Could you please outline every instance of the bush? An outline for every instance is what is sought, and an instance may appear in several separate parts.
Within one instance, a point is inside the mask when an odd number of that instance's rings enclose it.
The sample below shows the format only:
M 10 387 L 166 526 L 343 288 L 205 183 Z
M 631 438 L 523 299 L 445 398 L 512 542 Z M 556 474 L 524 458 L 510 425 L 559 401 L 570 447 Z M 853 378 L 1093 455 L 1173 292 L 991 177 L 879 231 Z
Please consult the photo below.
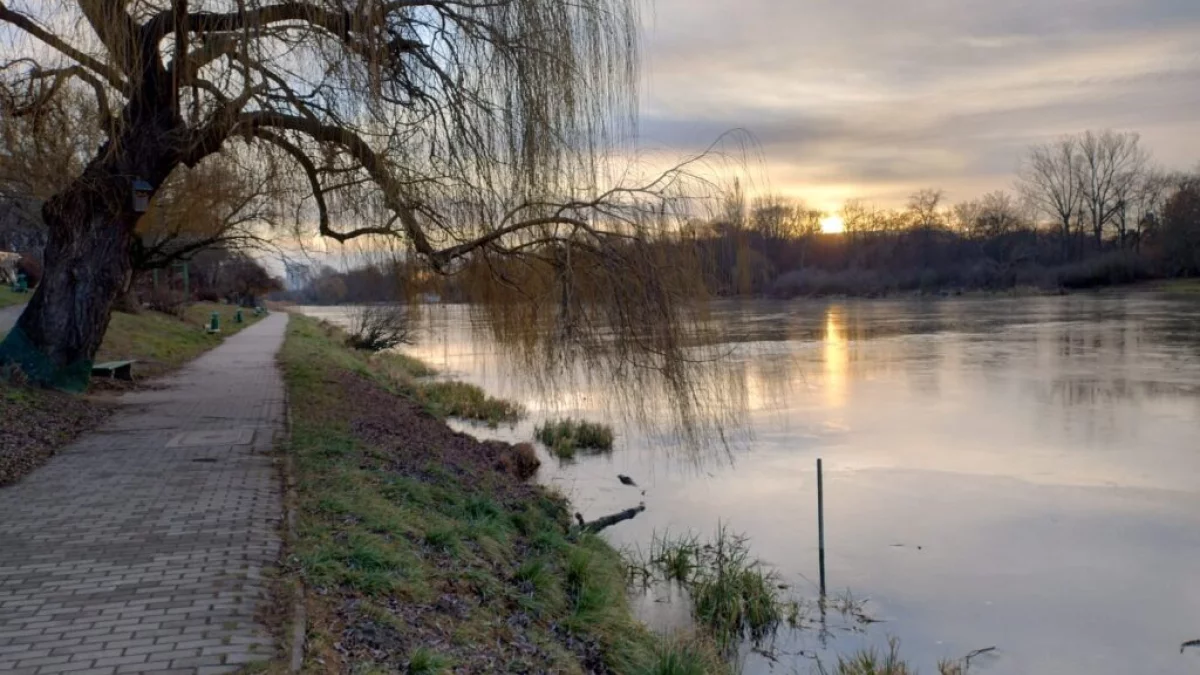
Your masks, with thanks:
M 1146 261 L 1136 254 L 1129 252 L 1115 252 L 1062 267 L 1056 270 L 1057 283 L 1060 287 L 1070 289 L 1084 289 L 1131 283 L 1150 278 L 1150 271 Z
M 347 345 L 353 348 L 371 351 L 381 351 L 393 348 L 403 344 L 412 344 L 414 340 L 411 318 L 407 307 L 403 305 L 389 304 L 356 307 L 350 314 L 351 325 L 348 331 Z

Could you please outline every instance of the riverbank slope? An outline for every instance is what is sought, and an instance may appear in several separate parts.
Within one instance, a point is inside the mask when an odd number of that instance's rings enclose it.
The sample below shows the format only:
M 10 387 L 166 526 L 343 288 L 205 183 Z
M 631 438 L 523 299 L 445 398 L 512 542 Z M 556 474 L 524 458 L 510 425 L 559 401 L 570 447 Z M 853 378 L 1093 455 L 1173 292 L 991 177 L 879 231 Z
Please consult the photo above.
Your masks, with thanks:
M 424 367 L 407 358 L 349 350 L 340 329 L 295 315 L 280 358 L 289 398 L 291 431 L 287 449 L 294 472 L 296 529 L 283 579 L 303 580 L 308 618 L 305 669 L 320 672 L 591 673 L 654 674 L 665 661 L 687 662 L 696 669 L 669 672 L 722 673 L 726 667 L 696 643 L 659 640 L 633 618 L 627 602 L 625 569 L 617 553 L 597 536 L 576 533 L 571 527 L 565 499 L 523 479 L 518 452 L 506 444 L 480 442 L 445 425 L 418 375 Z

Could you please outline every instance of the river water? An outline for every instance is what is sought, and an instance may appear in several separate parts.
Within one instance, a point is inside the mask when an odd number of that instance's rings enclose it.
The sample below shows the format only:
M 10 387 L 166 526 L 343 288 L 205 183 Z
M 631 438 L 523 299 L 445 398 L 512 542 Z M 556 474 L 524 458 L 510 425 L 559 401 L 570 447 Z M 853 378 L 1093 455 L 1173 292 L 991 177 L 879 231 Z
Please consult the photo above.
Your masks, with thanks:
M 995 650 L 973 661 L 972 672 L 1004 674 L 1200 673 L 1200 653 L 1180 653 L 1180 643 L 1200 636 L 1200 299 L 1139 293 L 1055 297 L 862 301 L 743 302 L 718 306 L 717 315 L 731 342 L 724 367 L 738 382 L 731 390 L 744 414 L 727 452 L 685 453 L 661 429 L 638 423 L 594 388 L 583 384 L 552 395 L 534 384 L 478 329 L 463 306 L 434 307 L 427 314 L 420 344 L 407 350 L 447 374 L 526 405 L 531 417 L 511 430 L 470 429 L 479 436 L 529 441 L 535 423 L 563 413 L 609 422 L 619 431 L 614 453 L 563 463 L 544 454 L 541 480 L 558 485 L 588 519 L 645 503 L 648 511 L 605 532 L 616 546 L 645 547 L 656 532 L 713 532 L 720 522 L 749 536 L 755 554 L 775 567 L 800 595 L 814 596 L 817 571 L 815 459 L 824 463 L 828 581 L 831 591 L 852 590 L 878 624 L 832 619 L 830 630 L 781 635 L 773 659 L 748 654 L 746 673 L 814 673 L 813 659 L 900 639 L 902 653 L 923 672 L 934 672 L 935 661 L 994 646 Z M 687 605 L 656 592 L 637 598 L 642 616 L 657 626 L 679 625 Z M 309 308 L 312 314 L 338 320 L 343 310 Z M 620 484 L 618 473 L 634 477 L 637 489 Z

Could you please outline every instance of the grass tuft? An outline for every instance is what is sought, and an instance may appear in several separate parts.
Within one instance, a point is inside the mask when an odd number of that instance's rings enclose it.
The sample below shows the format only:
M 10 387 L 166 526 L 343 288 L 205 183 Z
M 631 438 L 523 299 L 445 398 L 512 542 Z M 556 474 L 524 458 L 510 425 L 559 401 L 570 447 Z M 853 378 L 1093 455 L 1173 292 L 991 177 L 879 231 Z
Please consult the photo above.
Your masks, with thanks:
M 515 423 L 524 417 L 525 411 L 519 404 L 489 396 L 479 387 L 468 383 L 458 382 L 428 382 L 420 385 L 416 390 L 417 396 L 434 414 L 443 417 L 454 417 L 484 423 L 493 428 L 502 423 Z
M 720 524 L 712 540 L 703 542 L 694 534 L 674 537 L 667 535 L 654 537 L 648 555 L 641 560 L 631 560 L 629 569 L 633 576 L 641 576 L 644 582 L 662 581 L 680 585 L 690 595 L 693 618 L 699 627 L 707 631 L 726 654 L 732 654 L 742 642 L 749 640 L 757 645 L 767 641 L 786 625 L 798 624 L 798 602 L 786 596 L 777 573 L 751 555 L 747 538 Z
M 666 639 L 659 645 L 653 664 L 640 675 L 706 675 L 727 672 L 729 668 L 727 661 L 722 657 L 711 641 L 696 637 Z
M 889 640 L 889 647 L 885 653 L 881 654 L 874 648 L 860 651 L 849 657 L 839 657 L 838 663 L 832 675 L 916 675 L 916 671 L 899 657 L 899 641 L 893 638 Z M 822 675 L 829 675 L 830 671 L 818 660 L 817 662 L 818 672 Z
M 426 648 L 420 646 L 411 653 L 406 671 L 407 675 L 439 675 L 449 670 L 451 662 L 448 658 L 441 656 Z
M 611 427 L 603 424 L 569 419 L 549 420 L 535 429 L 535 437 L 544 444 L 560 459 L 569 459 L 574 457 L 578 451 L 596 451 L 605 452 L 613 450 L 614 434 Z

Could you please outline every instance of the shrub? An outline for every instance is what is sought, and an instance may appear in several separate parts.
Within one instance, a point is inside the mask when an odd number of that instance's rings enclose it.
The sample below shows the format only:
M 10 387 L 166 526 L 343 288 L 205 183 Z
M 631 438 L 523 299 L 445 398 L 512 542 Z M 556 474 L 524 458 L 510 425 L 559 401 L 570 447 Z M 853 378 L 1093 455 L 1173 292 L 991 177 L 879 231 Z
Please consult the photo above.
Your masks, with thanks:
M 403 344 L 412 344 L 414 338 L 411 319 L 408 307 L 396 304 L 381 304 L 356 307 L 350 314 L 350 327 L 348 331 L 347 345 L 353 348 L 371 351 L 381 351 L 393 348 Z
M 1070 289 L 1083 289 L 1136 282 L 1150 277 L 1149 269 L 1145 260 L 1136 254 L 1128 252 L 1114 252 L 1062 267 L 1057 270 L 1057 282 L 1060 287 Z

